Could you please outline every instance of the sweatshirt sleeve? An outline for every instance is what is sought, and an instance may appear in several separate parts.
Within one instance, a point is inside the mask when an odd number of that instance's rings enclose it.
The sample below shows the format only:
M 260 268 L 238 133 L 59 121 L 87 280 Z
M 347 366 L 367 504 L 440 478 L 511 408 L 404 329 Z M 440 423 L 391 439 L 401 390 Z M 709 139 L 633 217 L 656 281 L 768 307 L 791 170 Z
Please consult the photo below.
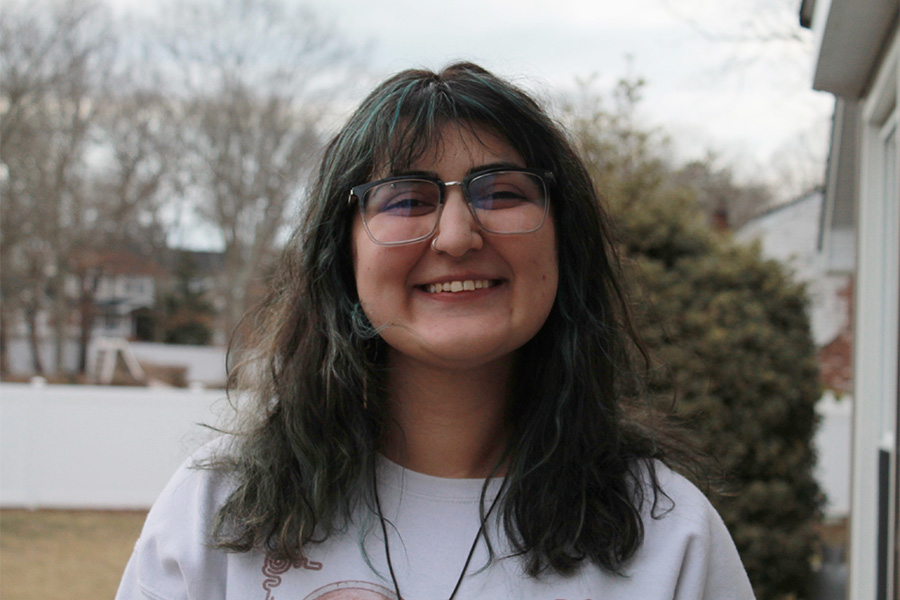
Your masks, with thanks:
M 753 600 L 754 594 L 736 547 L 722 519 L 705 495 L 686 479 L 661 466 L 658 470 L 661 485 L 674 502 L 674 506 L 662 498 L 661 507 L 671 506 L 669 513 L 647 519 L 650 528 L 668 531 L 667 539 L 680 540 L 680 547 L 660 550 L 662 554 L 670 554 L 669 558 L 680 560 L 680 567 L 675 585 L 677 600 Z M 674 530 L 678 530 L 676 535 L 670 535 Z
M 196 468 L 197 460 L 205 457 L 209 450 L 205 447 L 182 465 L 169 482 L 149 512 L 142 531 L 121 580 L 116 600 L 211 600 L 225 597 L 225 573 L 227 562 L 225 553 L 209 549 L 210 529 L 218 509 L 228 492 L 226 478 L 214 470 Z

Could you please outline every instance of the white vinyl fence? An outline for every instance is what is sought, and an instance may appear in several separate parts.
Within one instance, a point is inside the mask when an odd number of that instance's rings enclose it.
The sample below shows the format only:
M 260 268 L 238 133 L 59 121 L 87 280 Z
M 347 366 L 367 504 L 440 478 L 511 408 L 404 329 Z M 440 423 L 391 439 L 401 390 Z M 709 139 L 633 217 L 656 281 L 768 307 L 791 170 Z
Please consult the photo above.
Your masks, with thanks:
M 0 384 L 0 505 L 4 507 L 114 509 L 148 508 L 182 461 L 215 434 L 199 424 L 221 424 L 231 411 L 223 391 L 83 386 Z M 829 498 L 826 514 L 835 518 L 849 514 L 851 401 L 825 397 L 817 408 L 822 420 L 815 442 L 820 459 L 815 474 Z
M 230 410 L 224 391 L 95 386 L 0 384 L 0 507 L 120 509 L 148 508 L 178 466 L 196 449 L 215 435 L 200 424 L 219 424 Z

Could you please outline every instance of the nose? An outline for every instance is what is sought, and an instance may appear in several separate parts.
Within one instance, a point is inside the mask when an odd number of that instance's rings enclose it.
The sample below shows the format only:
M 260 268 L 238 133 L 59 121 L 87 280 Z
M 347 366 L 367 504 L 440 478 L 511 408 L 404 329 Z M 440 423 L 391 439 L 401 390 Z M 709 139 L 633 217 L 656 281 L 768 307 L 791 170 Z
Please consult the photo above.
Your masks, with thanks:
M 471 250 L 476 250 L 482 248 L 483 242 L 481 230 L 470 210 L 461 189 L 457 184 L 452 187 L 448 186 L 445 199 L 432 246 L 436 250 L 454 257 L 461 257 Z

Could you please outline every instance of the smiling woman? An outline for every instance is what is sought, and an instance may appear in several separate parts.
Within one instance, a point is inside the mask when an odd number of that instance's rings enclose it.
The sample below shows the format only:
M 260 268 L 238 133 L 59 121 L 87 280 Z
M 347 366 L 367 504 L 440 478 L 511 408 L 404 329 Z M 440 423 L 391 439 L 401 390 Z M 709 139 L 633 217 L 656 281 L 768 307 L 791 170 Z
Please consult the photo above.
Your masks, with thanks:
M 669 467 L 690 467 L 692 457 L 670 432 L 633 418 L 642 405 L 638 372 L 629 365 L 640 345 L 633 337 L 604 208 L 565 134 L 528 95 L 475 65 L 461 62 L 438 73 L 413 70 L 397 74 L 374 90 L 327 147 L 302 223 L 285 251 L 269 300 L 261 309 L 262 328 L 248 362 L 232 375 L 232 389 L 253 400 L 240 402 L 236 427 L 181 468 L 153 508 L 121 584 L 119 598 L 423 598 L 610 598 L 748 599 L 753 594 L 727 529 L 702 493 Z
M 423 243 L 418 235 L 407 244 L 385 246 L 371 237 L 370 195 L 362 197 L 360 214 L 353 220 L 352 245 L 357 293 L 365 315 L 390 348 L 390 373 L 401 375 L 415 372 L 410 362 L 442 368 L 428 371 L 430 377 L 447 375 L 459 383 L 455 370 L 485 366 L 494 361 L 508 361 L 543 325 L 555 299 L 558 276 L 555 235 L 552 218 L 545 224 L 546 195 L 541 177 L 520 171 L 496 171 L 487 165 L 506 164 L 524 169 L 524 161 L 515 149 L 481 125 L 450 123 L 443 125 L 434 146 L 409 165 L 412 172 L 433 173 L 444 181 L 469 181 L 461 188 L 450 188 L 444 199 L 437 195 L 432 225 L 424 229 L 431 243 Z M 510 206 L 502 203 L 509 190 L 525 188 L 532 201 Z M 424 219 L 416 213 L 387 217 L 393 222 L 380 228 L 407 228 L 394 222 Z M 481 224 L 486 221 L 511 230 L 502 234 L 488 232 Z M 418 381 L 432 389 L 444 389 L 448 382 L 442 381 Z M 499 196 L 493 208 L 483 196 Z M 478 218 L 478 213 L 494 213 Z M 493 183 L 480 184 L 487 178 Z

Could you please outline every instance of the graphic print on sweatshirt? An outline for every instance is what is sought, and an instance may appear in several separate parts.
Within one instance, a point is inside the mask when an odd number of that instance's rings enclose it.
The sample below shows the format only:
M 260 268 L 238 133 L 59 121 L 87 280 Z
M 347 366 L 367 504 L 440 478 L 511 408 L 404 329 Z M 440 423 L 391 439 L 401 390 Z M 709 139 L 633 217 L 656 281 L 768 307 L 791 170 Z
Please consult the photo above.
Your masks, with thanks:
M 397 600 L 394 592 L 376 584 L 360 581 L 341 581 L 324 586 L 308 594 L 303 600 Z M 265 576 L 262 586 L 266 593 L 265 600 L 277 600 L 275 589 L 281 585 L 283 575 L 292 569 L 304 569 L 312 571 L 320 571 L 323 567 L 322 563 L 308 560 L 304 556 L 293 561 L 266 556 L 261 573 Z

